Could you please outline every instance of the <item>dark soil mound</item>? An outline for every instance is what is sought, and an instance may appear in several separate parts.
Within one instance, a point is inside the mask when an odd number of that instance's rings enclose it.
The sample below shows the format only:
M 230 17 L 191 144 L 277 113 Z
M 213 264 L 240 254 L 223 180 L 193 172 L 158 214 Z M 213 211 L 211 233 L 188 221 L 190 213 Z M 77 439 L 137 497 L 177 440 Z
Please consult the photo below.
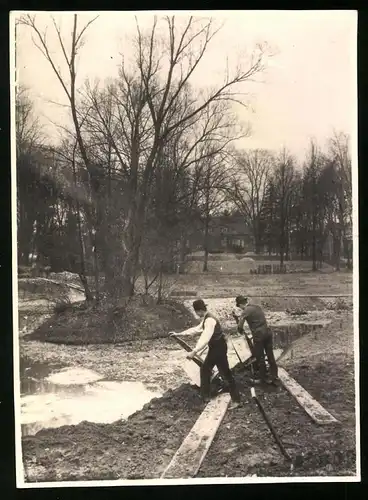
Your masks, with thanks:
M 192 324 L 193 320 L 192 316 L 182 304 L 174 301 L 167 301 L 161 304 L 150 303 L 145 304 L 139 296 L 126 306 L 112 307 L 105 305 L 87 307 L 85 303 L 74 305 L 70 304 L 64 308 L 59 308 L 57 313 L 28 336 L 25 340 L 35 340 L 56 343 L 81 345 L 86 344 L 120 343 L 128 340 L 149 339 L 165 337 L 170 330 L 183 330 Z

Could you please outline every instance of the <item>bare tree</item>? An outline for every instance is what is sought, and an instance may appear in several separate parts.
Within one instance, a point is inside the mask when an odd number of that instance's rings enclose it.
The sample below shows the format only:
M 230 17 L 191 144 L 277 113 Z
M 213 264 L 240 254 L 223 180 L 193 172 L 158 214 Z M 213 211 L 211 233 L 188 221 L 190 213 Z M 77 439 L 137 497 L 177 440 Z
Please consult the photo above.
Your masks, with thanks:
M 351 232 L 353 225 L 352 220 L 352 172 L 351 168 L 350 141 L 348 134 L 335 132 L 333 136 L 330 140 L 330 157 L 332 161 L 335 177 L 335 185 L 338 207 L 338 218 L 337 233 L 335 236 L 336 246 L 340 248 L 342 243 L 348 246 L 347 252 L 348 258 L 348 266 L 351 267 L 351 243 L 347 238 L 347 230 L 349 228 Z M 340 270 L 340 250 L 338 250 L 336 257 L 336 269 Z
M 280 258 L 280 265 L 284 265 L 284 260 L 289 258 L 288 252 L 289 248 L 290 213 L 293 193 L 295 188 L 295 160 L 285 148 L 279 153 L 276 163 L 276 168 L 271 179 L 268 181 L 274 184 L 276 195 L 276 210 L 279 230 L 278 237 L 278 243 Z
M 119 80 L 101 92 L 96 88 L 87 87 L 85 98 L 91 109 L 88 127 L 88 142 L 98 132 L 118 166 L 117 173 L 120 177 L 121 195 L 123 199 L 116 215 L 117 221 L 108 233 L 108 239 L 116 245 L 110 268 L 115 270 L 109 277 L 109 293 L 115 297 L 132 295 L 134 288 L 133 280 L 139 261 L 139 251 L 144 235 L 144 224 L 149 204 L 151 182 L 167 142 L 178 139 L 185 154 L 182 160 L 188 168 L 197 160 L 198 147 L 203 141 L 220 143 L 221 147 L 242 135 L 238 133 L 227 134 L 233 116 L 231 106 L 236 103 L 242 105 L 243 92 L 241 86 L 263 70 L 264 54 L 262 47 L 257 47 L 246 68 L 237 67 L 232 75 L 228 70 L 222 83 L 214 88 L 195 92 L 190 85 L 191 78 L 204 56 L 212 39 L 218 30 L 214 28 L 213 22 L 190 17 L 178 28 L 176 17 L 166 17 L 159 20 L 155 17 L 151 28 L 144 34 L 137 21 L 137 34 L 133 44 L 135 49 L 134 60 L 130 66 L 123 60 Z M 70 77 L 64 79 L 50 52 L 46 36 L 37 26 L 34 16 L 24 16 L 22 23 L 30 26 L 36 36 L 35 42 L 51 66 L 68 99 L 79 151 L 89 175 L 91 186 L 95 185 L 96 172 L 81 124 L 81 119 L 76 100 L 76 56 L 82 45 L 82 38 L 92 20 L 79 31 L 75 14 L 71 39 L 71 48 L 68 53 L 57 23 L 52 21 Z M 159 23 L 163 24 L 167 37 L 162 38 L 158 28 Z
M 62 71 L 58 68 L 57 64 L 50 51 L 48 43 L 46 30 L 42 32 L 36 23 L 36 16 L 27 14 L 21 18 L 20 23 L 31 28 L 35 38 L 33 41 L 36 46 L 41 52 L 50 65 L 60 84 L 69 102 L 71 114 L 76 136 L 77 143 L 83 160 L 88 172 L 92 177 L 91 165 L 83 138 L 82 133 L 80 119 L 78 115 L 76 96 L 76 79 L 77 75 L 76 68 L 76 57 L 83 45 L 83 36 L 90 25 L 94 22 L 95 18 L 88 23 L 78 31 L 78 16 L 74 14 L 71 38 L 71 47 L 69 52 L 62 36 L 60 27 L 58 27 L 54 18 L 52 17 L 52 23 L 59 42 L 59 46 L 68 70 L 68 77 L 63 77 Z M 86 299 L 89 300 L 92 298 L 83 266 L 81 267 L 80 278 L 85 290 Z
M 118 82 L 107 89 L 115 104 L 115 119 L 113 129 L 107 122 L 101 107 L 101 93 L 95 88 L 86 90 L 94 111 L 95 127 L 103 129 L 119 161 L 121 173 L 126 179 L 124 196 L 126 201 L 126 212 L 121 230 L 123 262 L 121 272 L 116 273 L 113 288 L 117 294 L 129 295 L 133 292 L 132 278 L 139 260 L 139 249 L 142 242 L 144 223 L 150 195 L 150 185 L 168 142 L 177 141 L 179 145 L 176 149 L 180 156 L 180 162 L 188 168 L 199 160 L 197 151 L 206 151 L 199 147 L 204 143 L 218 143 L 220 150 L 243 134 L 234 130 L 233 115 L 230 104 L 241 99 L 240 85 L 249 80 L 263 69 L 263 53 L 260 47 L 246 69 L 237 68 L 233 75 L 226 74 L 224 83 L 214 89 L 196 92 L 189 86 L 190 79 L 201 61 L 215 32 L 212 23 L 190 17 L 180 31 L 176 26 L 175 16 L 162 21 L 166 26 L 168 37 L 163 50 L 158 49 L 162 40 L 157 31 L 158 21 L 155 17 L 151 30 L 143 34 L 137 22 L 136 52 L 132 66 L 128 67 L 123 60 Z
M 226 194 L 228 181 L 228 177 L 225 166 L 224 155 L 215 155 L 206 157 L 196 164 L 192 175 L 197 179 L 194 184 L 198 186 L 198 199 L 197 203 L 199 219 L 203 228 L 203 247 L 204 253 L 203 272 L 208 272 L 209 242 L 209 232 L 212 218 L 221 211 L 227 199 Z
M 319 193 L 319 181 L 322 164 L 322 157 L 315 141 L 311 139 L 307 162 L 304 168 L 304 206 L 307 212 L 310 225 L 311 244 L 312 256 L 312 270 L 317 271 L 318 224 L 321 213 L 321 207 Z
M 25 87 L 19 87 L 16 95 L 15 106 L 16 149 L 17 171 L 17 211 L 18 233 L 18 256 L 19 264 L 29 265 L 29 256 L 33 249 L 35 236 L 34 231 L 34 226 L 37 215 L 37 205 L 34 201 L 35 192 L 37 191 L 39 182 L 40 166 L 43 162 L 43 156 L 42 151 L 43 145 L 42 130 L 38 120 L 34 113 L 34 106 Z
M 274 159 L 271 153 L 266 150 L 255 149 L 241 152 L 238 156 L 233 171 L 232 180 L 229 191 L 229 198 L 236 206 L 240 213 L 244 215 L 245 220 L 250 222 L 252 229 L 255 247 L 255 252 L 259 254 L 262 240 L 262 214 L 265 208 L 266 192 L 268 184 L 274 163 Z
M 15 109 L 16 146 L 17 154 L 18 158 L 22 154 L 30 153 L 32 149 L 42 144 L 42 130 L 38 118 L 34 116 L 34 106 L 32 101 L 29 96 L 28 91 L 25 87 L 19 86 L 16 96 Z

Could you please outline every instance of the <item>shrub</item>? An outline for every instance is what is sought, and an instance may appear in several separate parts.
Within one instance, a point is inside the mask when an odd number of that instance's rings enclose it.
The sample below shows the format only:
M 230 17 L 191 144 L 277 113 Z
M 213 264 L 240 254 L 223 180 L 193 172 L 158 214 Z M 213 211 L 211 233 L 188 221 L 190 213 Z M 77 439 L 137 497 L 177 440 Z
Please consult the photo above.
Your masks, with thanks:
M 351 306 L 347 303 L 341 298 L 337 298 L 337 300 L 327 305 L 326 308 L 329 310 L 341 311 L 345 311 L 351 309 Z
M 54 307 L 54 313 L 57 314 L 61 314 L 67 311 L 67 310 L 71 310 L 73 308 L 73 304 L 71 302 L 69 298 L 64 298 L 57 301 Z

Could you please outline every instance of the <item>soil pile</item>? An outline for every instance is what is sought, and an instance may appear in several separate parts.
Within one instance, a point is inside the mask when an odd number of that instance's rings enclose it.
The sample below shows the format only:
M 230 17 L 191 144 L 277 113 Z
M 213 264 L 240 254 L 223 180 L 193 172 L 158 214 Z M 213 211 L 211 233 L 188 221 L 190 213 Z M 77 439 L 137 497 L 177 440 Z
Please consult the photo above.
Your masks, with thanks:
M 183 330 L 192 324 L 192 316 L 182 304 L 174 301 L 166 301 L 162 304 L 144 303 L 141 297 L 137 297 L 126 306 L 117 307 L 103 306 L 104 305 L 87 307 L 85 303 L 78 305 L 68 304 L 65 309 L 59 308 L 59 312 L 55 314 L 27 337 L 27 340 L 36 340 L 55 343 L 81 345 L 92 344 L 117 343 L 137 339 L 153 339 L 167 336 L 170 330 Z

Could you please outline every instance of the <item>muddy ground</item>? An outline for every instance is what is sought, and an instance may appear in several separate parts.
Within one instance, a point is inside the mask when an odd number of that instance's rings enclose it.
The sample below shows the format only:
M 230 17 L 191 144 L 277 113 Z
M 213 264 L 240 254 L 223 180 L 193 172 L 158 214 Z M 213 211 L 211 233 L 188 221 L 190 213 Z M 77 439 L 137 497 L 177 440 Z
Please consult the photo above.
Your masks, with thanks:
M 188 385 L 184 385 L 174 391 L 168 391 L 162 398 L 154 399 L 141 411 L 134 414 L 125 421 L 121 421 L 111 424 L 98 424 L 83 422 L 75 426 L 65 426 L 55 429 L 46 429 L 39 432 L 34 436 L 26 436 L 22 441 L 26 476 L 28 481 L 48 481 L 158 478 L 163 471 L 200 414 L 204 407 L 197 390 Z
M 289 465 L 283 459 L 259 411 L 250 397 L 248 373 L 237 373 L 237 379 L 242 389 L 244 406 L 227 413 L 213 444 L 201 467 L 198 477 L 241 477 L 253 475 L 273 477 L 277 476 L 354 475 L 355 461 L 354 425 L 351 413 L 351 398 L 345 398 L 343 402 L 336 394 L 336 385 L 331 376 L 333 371 L 339 383 L 343 382 L 343 394 L 351 393 L 350 381 L 345 382 L 347 372 L 330 365 L 319 367 L 318 376 L 325 379 L 324 390 L 331 395 L 321 402 L 329 409 L 337 404 L 339 410 L 332 413 L 340 419 L 341 424 L 330 426 L 317 426 L 282 387 L 272 390 L 258 389 L 257 394 L 291 457 L 302 456 L 302 463 L 291 472 Z M 158 478 L 163 471 L 204 408 L 197 390 L 191 386 L 185 385 L 174 391 L 170 391 L 162 398 L 153 400 L 141 411 L 133 415 L 127 420 L 108 425 L 83 422 L 78 425 L 43 430 L 22 440 L 25 469 L 28 481 L 47 481 Z M 316 372 L 310 372 L 308 376 L 316 378 Z M 302 367 L 304 376 L 309 367 Z M 292 373 L 300 381 L 298 374 Z
M 292 458 L 299 457 L 302 464 L 291 472 L 289 466 L 283 459 L 255 403 L 249 402 L 248 407 L 249 413 L 245 419 L 240 416 L 240 410 L 233 413 L 228 412 L 200 471 L 199 476 L 238 476 L 255 474 L 259 476 L 282 476 L 351 475 L 355 474 L 355 398 L 354 375 L 354 342 L 352 314 L 348 312 L 344 318 L 334 322 L 316 335 L 311 333 L 295 341 L 280 359 L 278 363 L 339 421 L 338 425 L 319 426 L 314 423 L 288 392 L 281 387 L 273 391 L 256 390 L 262 403 L 283 443 Z M 246 391 L 249 399 L 249 387 Z
M 111 380 L 141 382 L 149 389 L 162 392 L 179 385 L 184 381 L 189 381 L 182 367 L 185 360 L 186 352 L 179 348 L 175 340 L 157 339 L 153 341 L 129 342 L 119 345 L 112 344 L 79 346 L 54 344 L 47 344 L 36 341 L 26 341 L 22 339 L 20 343 L 20 356 L 26 362 L 27 366 L 37 363 L 46 364 L 54 371 L 59 367 L 82 367 L 99 373 L 106 379 Z
M 304 365 L 289 372 L 302 385 L 306 378 L 310 381 L 309 386 L 315 383 L 323 385 L 325 397 L 318 400 L 341 422 L 337 425 L 317 426 L 286 390 L 281 387 L 274 390 L 256 389 L 257 394 L 274 427 L 290 456 L 294 459 L 300 459 L 301 463 L 291 471 L 290 466 L 283 458 L 267 426 L 256 405 L 250 398 L 249 384 L 246 377 L 238 376 L 238 380 L 245 388 L 248 384 L 246 407 L 227 414 L 197 477 L 231 477 L 252 475 L 273 477 L 282 476 L 355 475 L 355 428 L 354 413 L 351 412 L 354 407 L 354 391 L 353 382 L 349 376 L 351 365 L 336 369 L 334 362 L 313 367 Z
M 339 420 L 340 424 L 317 426 L 282 386 L 275 389 L 259 388 L 257 394 L 290 455 L 300 458 L 301 463 L 292 471 L 281 455 L 257 407 L 250 397 L 249 382 L 249 372 L 243 372 L 235 367 L 236 377 L 241 389 L 244 404 L 241 408 L 228 412 L 202 465 L 198 477 L 282 476 L 355 475 L 354 363 L 352 352 L 352 328 L 345 330 L 352 318 L 348 318 L 340 331 L 336 325 L 326 330 L 324 340 L 320 338 L 314 347 L 314 334 L 307 335 L 295 344 L 293 357 L 286 355 L 283 364 L 290 374 L 300 383 L 329 411 Z M 66 426 L 56 429 L 45 429 L 32 436 L 24 437 L 22 441 L 25 467 L 28 481 L 48 481 L 153 478 L 159 477 L 204 408 L 196 388 L 186 384 L 173 391 L 169 391 L 161 398 L 153 400 L 127 420 L 105 425 L 83 422 L 75 426 Z M 305 344 L 310 346 L 311 356 L 305 358 Z M 325 348 L 323 355 L 318 352 L 323 341 Z M 335 351 L 329 349 L 334 344 Z M 339 339 L 336 346 L 336 334 Z

